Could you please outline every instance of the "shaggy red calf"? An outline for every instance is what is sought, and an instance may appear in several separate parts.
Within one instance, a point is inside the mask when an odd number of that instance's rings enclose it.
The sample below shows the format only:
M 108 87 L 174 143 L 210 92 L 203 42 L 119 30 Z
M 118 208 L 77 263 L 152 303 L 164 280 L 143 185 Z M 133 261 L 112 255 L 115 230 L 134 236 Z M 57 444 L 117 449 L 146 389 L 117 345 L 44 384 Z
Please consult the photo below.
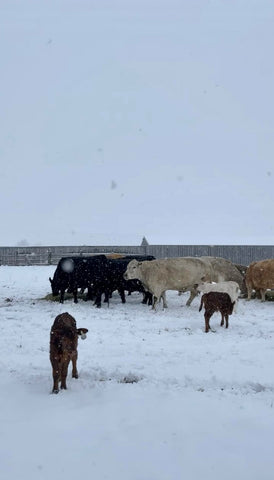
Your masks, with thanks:
M 76 321 L 68 312 L 60 314 L 56 317 L 51 329 L 50 336 L 50 359 L 52 367 L 53 383 L 53 388 L 52 393 L 59 393 L 59 382 L 61 382 L 61 389 L 67 389 L 66 382 L 69 362 L 72 361 L 72 378 L 78 378 L 77 365 L 77 359 L 78 355 L 77 348 L 79 335 L 82 339 L 86 338 L 86 334 L 89 330 L 85 328 L 76 328 Z
M 209 321 L 211 317 L 214 313 L 220 311 L 222 318 L 220 326 L 224 326 L 224 318 L 226 322 L 226 328 L 228 328 L 229 323 L 228 321 L 229 317 L 232 313 L 235 302 L 232 302 L 230 297 L 228 293 L 220 292 L 210 292 L 202 295 L 201 302 L 199 309 L 200 312 L 204 305 L 205 311 L 204 315 L 205 321 L 205 330 L 206 334 L 210 329 Z

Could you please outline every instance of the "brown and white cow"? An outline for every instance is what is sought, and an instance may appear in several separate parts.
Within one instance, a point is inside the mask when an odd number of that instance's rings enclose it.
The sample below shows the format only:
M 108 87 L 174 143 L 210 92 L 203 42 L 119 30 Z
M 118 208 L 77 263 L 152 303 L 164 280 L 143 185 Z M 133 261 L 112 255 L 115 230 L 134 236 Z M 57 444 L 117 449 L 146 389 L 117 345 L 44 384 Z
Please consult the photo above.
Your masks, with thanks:
M 245 280 L 247 289 L 248 299 L 251 300 L 252 290 L 259 291 L 261 295 L 261 300 L 265 302 L 265 294 L 268 289 L 274 289 L 274 259 L 260 260 L 262 261 L 252 262 L 247 269 Z
M 128 265 L 124 276 L 126 280 L 136 278 L 141 281 L 145 289 L 152 293 L 154 297 L 153 305 L 153 309 L 155 309 L 156 302 L 163 296 L 166 290 L 190 291 L 190 296 L 187 302 L 188 307 L 198 293 L 197 287 L 202 281 L 213 282 L 232 280 L 242 285 L 243 283 L 243 278 L 238 269 L 229 261 L 223 258 L 209 257 L 178 257 L 174 258 L 170 258 L 139 262 L 133 259 Z
M 224 324 L 224 319 L 226 322 L 226 329 L 229 325 L 229 315 L 231 315 L 233 311 L 234 303 L 236 302 L 232 302 L 230 297 L 228 293 L 222 292 L 215 292 L 211 291 L 202 295 L 201 302 L 199 309 L 200 312 L 204 305 L 205 311 L 204 315 L 205 321 L 205 330 L 206 334 L 210 329 L 209 321 L 212 316 L 215 312 L 220 312 L 222 317 L 220 325 L 223 326 Z
M 231 301 L 234 302 L 234 306 L 233 310 L 235 314 L 238 298 L 240 293 L 240 289 L 238 283 L 233 281 L 225 281 L 221 282 L 213 283 L 203 282 L 197 286 L 197 290 L 202 293 L 208 293 L 212 291 L 219 292 L 227 293 L 230 297 Z
M 78 340 L 78 336 L 85 340 L 88 329 L 84 328 L 76 328 L 76 320 L 67 312 L 57 316 L 51 328 L 50 337 L 50 359 L 52 367 L 53 385 L 52 393 L 59 393 L 59 382 L 61 382 L 61 389 L 67 389 L 66 381 L 68 370 L 68 366 L 71 360 L 72 362 L 72 378 L 78 378 L 77 364 L 78 350 L 77 352 Z

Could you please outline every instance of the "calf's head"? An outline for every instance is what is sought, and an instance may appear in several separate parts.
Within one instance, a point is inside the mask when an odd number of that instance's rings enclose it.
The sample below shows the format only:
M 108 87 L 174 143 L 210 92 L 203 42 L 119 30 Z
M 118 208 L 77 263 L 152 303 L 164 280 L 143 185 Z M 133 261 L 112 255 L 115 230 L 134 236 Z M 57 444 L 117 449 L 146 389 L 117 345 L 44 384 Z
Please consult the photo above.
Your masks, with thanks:
M 82 340 L 86 339 L 86 335 L 88 331 L 88 329 L 84 328 L 78 328 L 77 331 L 78 336 L 80 336 Z

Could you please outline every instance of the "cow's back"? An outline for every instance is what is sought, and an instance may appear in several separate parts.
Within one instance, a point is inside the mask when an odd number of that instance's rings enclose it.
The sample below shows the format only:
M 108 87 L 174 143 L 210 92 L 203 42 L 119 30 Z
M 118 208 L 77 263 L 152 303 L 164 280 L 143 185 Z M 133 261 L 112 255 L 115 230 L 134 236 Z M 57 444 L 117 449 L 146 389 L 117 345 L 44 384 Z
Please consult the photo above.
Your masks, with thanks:
M 221 257 L 213 257 L 207 256 L 209 257 L 201 257 L 205 262 L 209 262 L 212 268 L 212 277 L 211 281 L 214 282 L 233 281 L 237 283 L 242 291 L 245 289 L 244 284 L 244 277 L 236 266 L 230 261 Z
M 53 331 L 60 330 L 68 328 L 74 328 L 76 331 L 76 322 L 73 316 L 72 316 L 67 312 L 65 312 L 60 314 L 56 317 L 51 330 Z
M 171 289 L 184 289 L 194 285 L 195 283 L 199 283 L 203 280 L 210 280 L 212 274 L 212 270 L 210 265 L 199 258 L 193 257 L 176 257 L 174 258 L 168 258 L 142 262 L 142 282 L 149 284 L 160 284 L 164 285 L 166 290 Z
M 76 322 L 74 318 L 67 311 L 57 316 L 53 324 L 51 329 L 50 342 L 50 351 L 53 355 L 55 350 L 61 355 L 67 347 L 71 351 L 77 347 L 78 339 L 77 333 Z

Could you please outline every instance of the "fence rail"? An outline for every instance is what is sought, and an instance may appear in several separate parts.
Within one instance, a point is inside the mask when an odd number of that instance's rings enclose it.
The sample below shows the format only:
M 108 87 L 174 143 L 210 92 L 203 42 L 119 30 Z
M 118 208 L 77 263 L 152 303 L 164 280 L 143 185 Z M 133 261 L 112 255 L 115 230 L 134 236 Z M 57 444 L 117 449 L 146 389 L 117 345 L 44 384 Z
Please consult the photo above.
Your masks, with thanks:
M 0 247 L 0 265 L 18 266 L 31 265 L 56 265 L 61 257 L 77 255 L 92 255 L 102 253 L 121 253 L 130 254 L 153 255 L 157 258 L 193 256 L 213 256 L 226 258 L 237 264 L 248 265 L 252 262 L 269 258 L 274 258 L 274 246 L 236 245 L 218 245 L 214 246 L 206 245 L 143 245 L 141 246 L 56 246 L 12 247 Z

